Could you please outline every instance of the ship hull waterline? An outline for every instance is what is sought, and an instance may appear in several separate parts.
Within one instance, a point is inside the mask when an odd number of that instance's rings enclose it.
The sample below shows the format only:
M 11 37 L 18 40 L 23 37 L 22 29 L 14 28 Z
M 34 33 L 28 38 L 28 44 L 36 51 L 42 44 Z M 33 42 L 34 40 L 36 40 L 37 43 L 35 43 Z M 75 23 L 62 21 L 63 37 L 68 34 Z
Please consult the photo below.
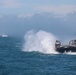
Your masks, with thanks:
M 56 48 L 56 51 L 60 53 L 69 52 L 76 52 L 76 46 L 64 46 Z

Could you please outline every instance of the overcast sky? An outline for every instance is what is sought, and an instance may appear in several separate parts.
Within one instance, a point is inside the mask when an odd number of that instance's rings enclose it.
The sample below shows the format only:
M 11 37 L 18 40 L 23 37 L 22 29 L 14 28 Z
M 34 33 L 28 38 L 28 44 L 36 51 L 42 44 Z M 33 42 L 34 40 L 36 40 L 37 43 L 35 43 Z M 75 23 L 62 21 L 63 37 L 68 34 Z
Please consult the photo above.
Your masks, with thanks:
M 28 31 L 33 29 L 36 30 L 44 30 L 50 32 L 51 32 L 56 35 L 61 37 L 66 36 L 70 36 L 75 35 L 76 37 L 76 0 L 0 0 L 0 33 L 5 33 L 11 35 L 9 36 L 13 35 L 18 36 L 22 36 Z
M 52 12 L 60 14 L 65 14 L 71 12 L 76 11 L 76 0 L 0 0 L 0 13 L 3 14 L 18 14 L 29 13 L 33 13 L 48 12 Z

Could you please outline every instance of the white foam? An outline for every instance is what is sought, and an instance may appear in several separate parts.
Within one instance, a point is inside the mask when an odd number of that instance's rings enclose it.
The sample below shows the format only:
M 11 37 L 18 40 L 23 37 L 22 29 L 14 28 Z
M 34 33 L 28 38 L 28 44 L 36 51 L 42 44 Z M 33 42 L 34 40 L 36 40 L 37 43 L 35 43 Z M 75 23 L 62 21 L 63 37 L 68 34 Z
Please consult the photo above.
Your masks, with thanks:
M 36 51 L 47 54 L 56 54 L 57 52 L 55 50 L 55 45 L 54 45 L 57 38 L 52 34 L 48 32 L 41 30 L 37 32 L 36 32 L 32 30 L 30 31 L 28 31 L 25 35 L 24 37 L 25 41 L 23 51 L 29 51 L 27 52 Z
M 76 52 L 74 52 L 68 51 L 70 52 L 66 52 L 63 54 L 72 55 L 76 55 Z

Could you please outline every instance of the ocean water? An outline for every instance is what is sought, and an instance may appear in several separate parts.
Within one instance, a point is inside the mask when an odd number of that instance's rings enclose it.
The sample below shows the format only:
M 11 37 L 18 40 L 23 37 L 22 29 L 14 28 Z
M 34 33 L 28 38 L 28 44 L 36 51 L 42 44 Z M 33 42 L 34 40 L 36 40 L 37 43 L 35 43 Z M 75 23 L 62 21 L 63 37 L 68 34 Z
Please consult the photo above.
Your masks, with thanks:
M 40 52 L 34 51 L 28 52 L 30 51 L 26 52 L 28 51 L 22 51 L 23 44 L 22 39 L 12 38 L 0 38 L 0 75 L 76 75 L 76 55 L 66 54 L 45 54 Z

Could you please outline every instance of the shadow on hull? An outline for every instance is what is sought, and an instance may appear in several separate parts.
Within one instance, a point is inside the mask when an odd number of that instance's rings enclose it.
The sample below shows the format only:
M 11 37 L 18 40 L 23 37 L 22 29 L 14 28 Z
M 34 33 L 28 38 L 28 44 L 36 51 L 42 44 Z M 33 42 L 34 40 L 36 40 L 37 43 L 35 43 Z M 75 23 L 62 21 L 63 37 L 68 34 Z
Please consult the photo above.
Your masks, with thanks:
M 68 52 L 72 51 L 70 52 L 76 52 L 76 40 L 71 40 L 69 43 L 69 45 L 61 45 L 61 42 L 57 40 L 56 39 L 55 47 L 56 51 L 60 53 Z
M 70 47 L 72 46 L 68 47 L 69 46 L 65 47 L 67 48 L 63 47 L 56 48 L 56 51 L 60 53 L 68 52 L 72 51 L 70 52 L 76 52 L 76 47 Z

